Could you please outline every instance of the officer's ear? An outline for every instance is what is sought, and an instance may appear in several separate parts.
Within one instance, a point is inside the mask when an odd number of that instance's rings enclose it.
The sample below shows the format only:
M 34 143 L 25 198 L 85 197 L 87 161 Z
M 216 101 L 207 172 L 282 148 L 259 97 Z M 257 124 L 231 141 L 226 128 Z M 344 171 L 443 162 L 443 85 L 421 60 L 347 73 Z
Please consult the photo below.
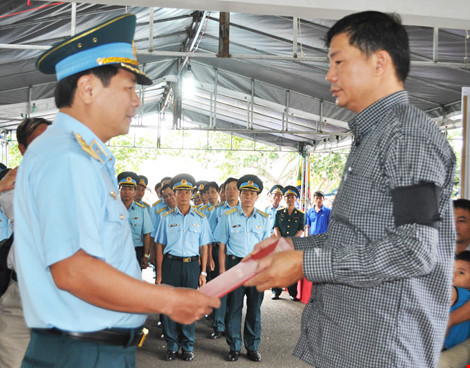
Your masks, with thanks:
M 75 98 L 79 98 L 84 104 L 90 104 L 93 99 L 93 93 L 94 87 L 96 83 L 95 78 L 92 74 L 87 74 L 82 76 L 78 79 L 77 84 Z

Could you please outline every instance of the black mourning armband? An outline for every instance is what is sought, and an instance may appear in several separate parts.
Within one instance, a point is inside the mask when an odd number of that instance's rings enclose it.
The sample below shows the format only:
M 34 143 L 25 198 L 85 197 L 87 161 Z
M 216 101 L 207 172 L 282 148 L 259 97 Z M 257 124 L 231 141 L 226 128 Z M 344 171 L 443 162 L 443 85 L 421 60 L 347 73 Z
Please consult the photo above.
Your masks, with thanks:
M 439 215 L 439 210 L 440 188 L 433 183 L 429 182 L 422 183 L 405 187 L 399 187 L 391 191 L 392 196 L 393 212 L 396 226 L 413 223 L 430 226 L 437 229 L 439 226 L 441 219 Z

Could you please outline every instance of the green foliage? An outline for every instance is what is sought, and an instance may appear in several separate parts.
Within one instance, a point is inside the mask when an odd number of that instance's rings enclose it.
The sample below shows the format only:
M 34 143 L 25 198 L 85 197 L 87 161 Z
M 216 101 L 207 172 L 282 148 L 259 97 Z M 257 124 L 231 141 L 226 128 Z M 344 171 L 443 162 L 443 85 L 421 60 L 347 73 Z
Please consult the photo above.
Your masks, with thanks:
M 152 140 L 146 137 L 134 137 L 130 135 L 123 135 L 112 139 L 108 143 L 110 149 L 116 157 L 116 162 L 115 167 L 117 173 L 124 171 L 132 171 L 139 172 L 139 169 L 145 161 L 156 158 L 159 153 L 157 150 L 153 149 L 156 145 Z
M 310 156 L 310 168 L 311 172 L 310 179 L 310 186 L 313 191 L 321 190 L 325 193 L 328 193 L 339 186 L 342 174 L 347 157 L 347 153 L 340 153 L 337 152 L 333 153 L 312 153 Z
M 10 168 L 13 168 L 19 165 L 22 159 L 22 156 L 18 148 L 18 145 L 16 141 L 9 141 L 8 144 L 8 165 L 6 165 Z

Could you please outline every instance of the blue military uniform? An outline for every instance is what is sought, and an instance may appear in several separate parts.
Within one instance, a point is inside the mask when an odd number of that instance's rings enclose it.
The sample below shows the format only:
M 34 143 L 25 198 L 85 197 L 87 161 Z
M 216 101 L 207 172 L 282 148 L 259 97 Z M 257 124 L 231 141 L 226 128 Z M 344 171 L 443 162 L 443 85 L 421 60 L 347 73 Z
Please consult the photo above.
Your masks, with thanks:
M 190 206 L 189 212 L 184 216 L 178 207 L 162 215 L 158 231 L 155 240 L 163 246 L 162 283 L 179 287 L 197 288 L 201 271 L 199 263 L 200 247 L 209 244 L 212 240 L 209 225 L 205 215 Z M 171 320 L 168 316 L 163 316 L 162 324 L 168 351 L 177 352 L 181 346 L 183 352 L 192 352 L 194 347 L 195 323 L 188 325 L 182 325 Z M 194 182 L 191 176 L 176 175 L 172 180 L 170 184 L 174 190 L 191 188 Z
M 274 224 L 275 219 L 277 211 L 283 208 L 285 208 L 284 207 L 280 205 L 276 208 L 272 205 L 266 207 L 264 212 L 266 212 L 269 216 L 271 229 L 271 233 L 273 232 Z M 269 194 L 273 195 L 276 194 L 283 194 L 283 186 L 277 184 L 273 186 L 269 192 Z
M 133 201 L 128 210 L 129 218 L 129 223 L 131 227 L 132 236 L 137 258 L 140 262 L 140 260 L 144 254 L 143 235 L 151 233 L 154 229 L 150 217 L 146 208 L 144 205 L 134 202 Z
M 226 245 L 226 270 L 236 265 L 253 250 L 255 244 L 270 236 L 270 229 L 269 216 L 256 208 L 248 218 L 241 207 L 236 207 L 225 211 L 220 218 L 213 235 L 215 241 Z M 230 348 L 230 355 L 234 352 L 240 352 L 242 343 L 241 328 L 243 302 L 245 294 L 247 297 L 247 307 L 244 332 L 244 344 L 248 352 L 257 352 L 261 336 L 261 313 L 260 309 L 264 294 L 257 291 L 255 287 L 248 287 L 241 286 L 230 293 L 227 298 L 227 310 L 225 331 L 227 342 Z M 258 194 L 262 189 L 262 183 L 257 177 L 251 175 L 240 178 L 237 184 L 240 190 L 256 187 Z
M 11 236 L 12 232 L 12 227 L 10 221 L 1 209 L 0 210 L 0 241 L 6 239 L 7 239 Z
M 133 278 L 141 279 L 141 270 L 135 257 L 127 211 L 120 199 L 114 168 L 115 158 L 109 149 L 91 129 L 66 113 L 58 112 L 51 126 L 29 146 L 18 171 L 15 188 L 15 260 L 25 317 L 28 326 L 32 328 L 30 343 L 26 352 L 22 368 L 40 365 L 55 367 L 110 367 L 135 367 L 136 336 L 146 320 L 146 315 L 116 311 L 91 304 L 69 292 L 59 289 L 53 279 L 50 266 L 73 256 L 81 250 Z M 35 65 L 43 73 L 56 74 L 59 81 L 95 67 L 114 65 L 135 75 L 138 84 L 152 84 L 151 80 L 140 70 L 132 46 L 136 20 L 133 14 L 125 14 L 64 40 L 41 55 Z

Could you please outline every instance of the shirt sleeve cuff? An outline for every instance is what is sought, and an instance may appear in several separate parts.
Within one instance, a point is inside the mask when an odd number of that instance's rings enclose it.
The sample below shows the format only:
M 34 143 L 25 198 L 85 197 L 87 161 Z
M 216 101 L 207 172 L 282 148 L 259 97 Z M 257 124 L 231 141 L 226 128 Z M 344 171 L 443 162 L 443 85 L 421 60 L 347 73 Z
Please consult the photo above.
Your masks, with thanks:
M 331 259 L 331 251 L 329 250 L 314 247 L 310 247 L 304 250 L 303 255 L 303 270 L 305 278 L 309 281 L 314 282 L 330 282 L 334 280 L 334 276 Z

